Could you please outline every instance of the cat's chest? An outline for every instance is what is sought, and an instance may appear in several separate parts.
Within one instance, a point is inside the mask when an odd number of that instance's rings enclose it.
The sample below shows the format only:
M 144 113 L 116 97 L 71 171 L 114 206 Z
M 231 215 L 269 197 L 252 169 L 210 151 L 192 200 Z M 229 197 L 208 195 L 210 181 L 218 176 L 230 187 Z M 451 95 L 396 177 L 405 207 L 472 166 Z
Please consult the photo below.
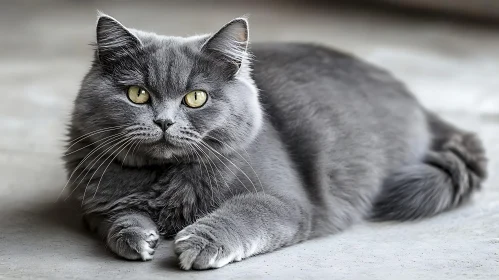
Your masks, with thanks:
M 156 195 L 147 202 L 154 219 L 158 225 L 161 233 L 165 235 L 172 235 L 191 223 L 215 209 L 230 196 L 229 187 L 227 183 L 228 178 L 222 171 L 214 168 L 212 173 L 210 167 L 206 168 L 201 165 L 191 165 L 187 166 L 179 166 L 170 168 L 161 175 L 156 184 L 152 186 L 152 190 Z M 216 170 L 221 172 L 213 172 Z

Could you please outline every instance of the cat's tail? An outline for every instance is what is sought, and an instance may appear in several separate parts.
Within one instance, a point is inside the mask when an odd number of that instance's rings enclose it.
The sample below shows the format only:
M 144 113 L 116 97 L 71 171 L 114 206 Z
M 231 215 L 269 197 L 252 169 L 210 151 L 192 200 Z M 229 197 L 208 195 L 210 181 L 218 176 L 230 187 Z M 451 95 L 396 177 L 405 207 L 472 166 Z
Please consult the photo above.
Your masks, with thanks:
M 395 172 L 385 180 L 382 191 L 373 205 L 372 219 L 377 220 L 412 220 L 432 216 L 441 212 L 455 208 L 469 199 L 472 194 L 481 188 L 482 181 L 486 178 L 486 167 L 487 161 L 482 143 L 474 134 L 463 132 L 433 115 L 429 115 L 430 130 L 434 136 L 433 144 L 431 149 L 422 163 L 406 166 Z

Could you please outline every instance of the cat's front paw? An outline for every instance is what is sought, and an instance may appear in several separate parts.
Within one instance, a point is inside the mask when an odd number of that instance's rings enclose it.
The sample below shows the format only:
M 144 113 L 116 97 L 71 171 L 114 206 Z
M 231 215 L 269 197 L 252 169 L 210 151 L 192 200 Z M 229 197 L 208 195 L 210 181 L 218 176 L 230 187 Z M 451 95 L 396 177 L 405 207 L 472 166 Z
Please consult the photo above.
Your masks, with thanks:
M 115 231 L 117 232 L 110 232 L 107 239 L 107 243 L 111 250 L 123 258 L 131 260 L 140 260 L 147 261 L 152 259 L 159 240 L 159 235 L 155 229 L 146 229 L 139 227 L 128 227 Z
M 229 244 L 232 238 L 228 238 L 228 231 L 218 230 L 205 225 L 193 224 L 180 231 L 176 236 L 174 242 L 174 249 L 179 259 L 180 267 L 185 270 L 196 269 L 202 269 L 219 268 L 228 264 L 234 261 L 241 261 L 244 257 L 244 249 L 236 244 Z

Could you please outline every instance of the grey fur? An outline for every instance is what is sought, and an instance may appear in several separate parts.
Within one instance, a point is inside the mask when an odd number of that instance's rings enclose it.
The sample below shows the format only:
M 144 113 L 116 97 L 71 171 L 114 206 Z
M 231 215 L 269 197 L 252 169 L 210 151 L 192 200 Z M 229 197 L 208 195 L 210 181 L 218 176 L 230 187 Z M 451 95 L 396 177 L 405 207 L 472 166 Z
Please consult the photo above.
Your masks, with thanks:
M 429 216 L 455 207 L 467 200 L 485 177 L 486 160 L 480 141 L 473 135 L 454 128 L 426 111 L 408 91 L 388 73 L 352 57 L 323 47 L 304 44 L 253 44 L 249 55 L 247 23 L 245 19 L 235 19 L 215 34 L 186 38 L 161 36 L 126 28 L 110 16 L 102 15 L 98 20 L 95 58 L 78 94 L 69 131 L 68 151 L 64 157 L 69 175 L 70 197 L 81 204 L 85 220 L 105 240 L 112 251 L 124 258 L 148 260 L 152 258 L 159 234 L 173 238 L 182 269 L 203 269 L 212 268 L 316 237 L 338 232 L 364 218 L 405 220 Z M 199 109 L 187 108 L 182 102 L 183 96 L 192 89 L 204 89 L 209 95 L 207 103 Z M 142 86 L 151 93 L 151 103 L 138 105 L 127 100 L 126 89 L 132 85 Z M 169 120 L 175 123 L 165 131 L 154 123 L 156 119 Z

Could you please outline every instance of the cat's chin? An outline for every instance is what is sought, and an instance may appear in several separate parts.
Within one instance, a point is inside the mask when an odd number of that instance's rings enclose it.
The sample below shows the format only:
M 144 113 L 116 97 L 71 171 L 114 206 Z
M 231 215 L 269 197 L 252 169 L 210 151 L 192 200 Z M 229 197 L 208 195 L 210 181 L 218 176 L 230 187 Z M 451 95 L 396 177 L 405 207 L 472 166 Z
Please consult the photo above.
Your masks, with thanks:
M 140 145 L 149 149 L 166 151 L 170 151 L 171 150 L 173 154 L 175 151 L 184 149 L 190 145 L 186 143 L 186 142 L 176 138 L 163 135 L 162 136 L 154 137 L 150 137 L 152 138 L 142 140 L 142 141 Z
M 128 156 L 120 155 L 117 159 L 126 166 L 135 167 L 141 167 L 151 165 L 156 165 L 189 161 L 192 159 L 192 148 L 184 141 L 183 143 L 178 141 L 177 142 L 167 141 L 163 138 L 159 139 L 142 142 L 132 155 L 131 151 Z
M 124 166 L 135 167 L 142 167 L 146 166 L 159 165 L 173 163 L 177 163 L 179 157 L 182 158 L 184 157 L 172 152 L 156 150 L 156 148 L 154 151 L 152 150 L 145 152 L 139 153 L 131 157 L 122 158 L 118 159 Z

